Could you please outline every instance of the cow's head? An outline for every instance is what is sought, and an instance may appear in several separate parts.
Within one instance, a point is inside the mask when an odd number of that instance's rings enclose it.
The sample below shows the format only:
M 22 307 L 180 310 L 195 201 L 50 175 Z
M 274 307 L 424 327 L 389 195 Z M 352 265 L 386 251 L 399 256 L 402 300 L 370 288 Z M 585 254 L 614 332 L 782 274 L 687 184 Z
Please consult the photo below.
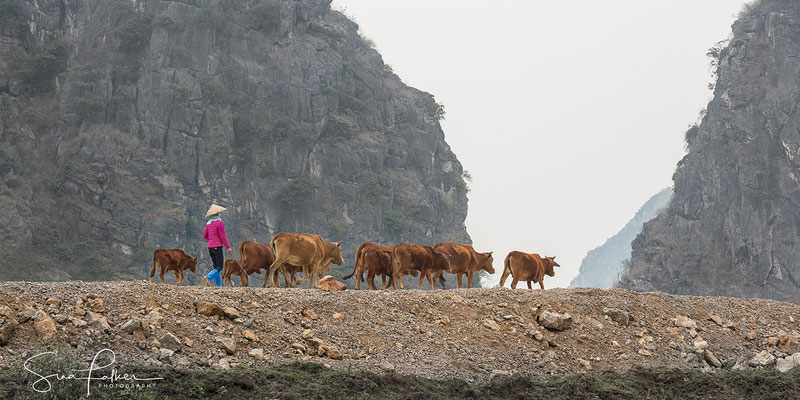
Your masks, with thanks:
M 332 260 L 332 262 L 338 265 L 342 265 L 344 261 L 342 255 L 342 242 L 336 242 L 334 247 L 333 247 L 331 256 Z
M 191 257 L 191 258 L 188 263 L 188 268 L 192 273 L 196 273 L 197 259 L 197 257 Z
M 485 253 L 481 253 L 482 256 L 479 264 L 479 268 L 484 270 L 491 275 L 495 273 L 493 266 L 493 255 L 492 257 L 493 252 L 487 252 Z
M 555 267 L 560 267 L 560 266 L 555 260 L 555 256 L 551 257 L 545 257 L 544 262 L 545 260 L 545 273 L 549 276 L 553 277 L 555 275 L 554 268 Z

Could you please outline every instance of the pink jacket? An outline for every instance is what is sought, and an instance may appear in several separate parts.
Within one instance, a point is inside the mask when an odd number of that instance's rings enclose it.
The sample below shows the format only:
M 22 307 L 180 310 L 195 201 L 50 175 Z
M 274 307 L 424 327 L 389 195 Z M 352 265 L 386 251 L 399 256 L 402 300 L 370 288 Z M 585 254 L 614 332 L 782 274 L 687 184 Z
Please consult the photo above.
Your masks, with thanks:
M 220 220 L 216 220 L 206 225 L 204 230 L 203 237 L 208 242 L 207 245 L 208 248 L 223 246 L 226 248 L 230 248 L 231 247 L 226 237 L 224 226 L 223 222 Z

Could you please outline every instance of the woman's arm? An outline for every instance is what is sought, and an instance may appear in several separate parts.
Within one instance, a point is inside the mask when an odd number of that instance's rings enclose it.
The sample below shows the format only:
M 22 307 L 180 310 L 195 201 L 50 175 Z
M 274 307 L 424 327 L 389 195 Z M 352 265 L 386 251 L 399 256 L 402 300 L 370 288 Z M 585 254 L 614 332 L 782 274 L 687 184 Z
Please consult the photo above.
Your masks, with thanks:
M 226 248 L 230 250 L 231 247 L 228 241 L 225 233 L 224 224 L 221 220 L 220 223 L 218 227 L 218 233 L 221 240 L 225 248 Z

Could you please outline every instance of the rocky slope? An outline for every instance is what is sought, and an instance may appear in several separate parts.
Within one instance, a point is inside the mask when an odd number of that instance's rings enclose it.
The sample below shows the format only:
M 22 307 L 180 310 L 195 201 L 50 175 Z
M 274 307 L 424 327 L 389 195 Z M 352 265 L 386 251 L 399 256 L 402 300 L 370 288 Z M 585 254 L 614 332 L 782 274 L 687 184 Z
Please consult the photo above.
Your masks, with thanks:
M 666 213 L 645 224 L 643 231 L 634 242 L 630 274 L 620 282 L 620 287 L 641 290 L 659 290 L 672 293 L 758 297 L 800 301 L 800 193 L 800 117 L 797 106 L 800 102 L 800 61 L 794 56 L 800 49 L 800 3 L 783 0 L 764 0 L 754 5 L 744 17 L 734 23 L 732 38 L 728 44 L 709 53 L 716 58 L 718 78 L 714 93 L 701 124 L 687 132 L 688 154 L 678 165 L 674 180 L 674 197 Z
M 631 243 L 642 230 L 643 224 L 652 219 L 667 206 L 672 196 L 672 188 L 667 188 L 653 196 L 639 209 L 631 220 L 617 233 L 600 246 L 588 252 L 581 263 L 578 275 L 571 282 L 569 287 L 592 287 L 606 289 L 613 287 L 619 279 L 621 273 L 626 272 L 622 263 L 630 260 L 632 248 Z
M 117 369 L 136 364 L 164 364 L 179 368 L 224 368 L 305 360 L 320 362 L 339 369 L 386 370 L 426 377 L 457 377 L 478 381 L 497 374 L 548 375 L 610 370 L 623 371 L 637 366 L 712 369 L 723 367 L 788 369 L 800 363 L 800 305 L 759 299 L 683 297 L 657 293 L 635 293 L 622 290 L 578 289 L 531 290 L 483 289 L 327 292 L 303 289 L 217 288 L 180 287 L 136 281 L 128 282 L 0 283 L 0 363 L 14 367 L 46 348 L 55 349 L 62 358 L 71 357 L 88 361 L 102 348 L 112 349 L 117 355 Z
M 357 25 L 330 7 L 330 0 L 120 1 L 1 0 L 0 5 L 0 203 L 4 204 L 0 219 L 0 271 L 5 279 L 82 280 L 144 277 L 155 248 L 185 247 L 192 255 L 200 255 L 203 269 L 210 263 L 201 238 L 205 211 L 212 201 L 230 207 L 224 218 L 232 243 L 247 239 L 266 241 L 277 231 L 315 232 L 332 241 L 343 241 L 348 261 L 361 241 L 429 243 L 448 240 L 470 242 L 464 224 L 468 204 L 461 166 L 444 139 L 439 123 L 444 111 L 431 95 L 405 85 L 359 35 Z

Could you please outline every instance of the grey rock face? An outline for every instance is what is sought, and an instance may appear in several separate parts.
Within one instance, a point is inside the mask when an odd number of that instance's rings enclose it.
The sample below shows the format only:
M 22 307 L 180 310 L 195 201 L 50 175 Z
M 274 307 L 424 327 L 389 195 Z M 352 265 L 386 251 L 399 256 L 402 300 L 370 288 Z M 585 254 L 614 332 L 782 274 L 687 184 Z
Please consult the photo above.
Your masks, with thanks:
M 742 296 L 800 301 L 800 224 L 800 116 L 797 105 L 800 101 L 800 92 L 796 91 L 800 61 L 791 55 L 800 51 L 800 3 L 783 0 L 764 0 L 742 19 L 734 23 L 732 41 L 718 53 L 718 77 L 713 98 L 699 127 L 688 139 L 689 152 L 679 164 L 674 180 L 675 193 L 666 213 L 645 224 L 643 231 L 633 243 L 632 266 L 629 274 L 621 280 L 619 287 L 640 290 L 658 290 L 679 294 Z
M 631 243 L 642 230 L 643 224 L 652 219 L 667 206 L 672 196 L 672 189 L 668 188 L 661 191 L 652 197 L 639 209 L 631 220 L 617 233 L 600 246 L 588 252 L 582 261 L 579 271 L 579 275 L 572 280 L 569 287 L 592 287 L 606 289 L 613 287 L 619 279 L 620 275 L 625 273 L 622 263 L 625 260 L 630 260 L 632 248 Z
M 233 245 L 247 239 L 267 242 L 277 231 L 314 232 L 331 241 L 344 241 L 345 257 L 351 261 L 357 246 L 364 240 L 385 243 L 405 241 L 429 244 L 439 241 L 470 242 L 464 226 L 467 204 L 462 166 L 447 144 L 439 122 L 440 110 L 432 95 L 405 85 L 357 33 L 357 25 L 329 7 L 330 0 L 194 1 L 74 2 L 18 0 L 0 23 L 0 194 L 6 212 L 0 219 L 0 238 L 15 248 L 0 267 L 5 279 L 24 278 L 30 280 L 145 278 L 155 249 L 181 247 L 201 259 L 197 269 L 205 270 L 211 265 L 201 237 L 206 209 L 212 201 L 229 207 L 223 218 Z M 41 250 L 22 275 L 12 255 Z M 202 279 L 188 273 L 189 283 Z

